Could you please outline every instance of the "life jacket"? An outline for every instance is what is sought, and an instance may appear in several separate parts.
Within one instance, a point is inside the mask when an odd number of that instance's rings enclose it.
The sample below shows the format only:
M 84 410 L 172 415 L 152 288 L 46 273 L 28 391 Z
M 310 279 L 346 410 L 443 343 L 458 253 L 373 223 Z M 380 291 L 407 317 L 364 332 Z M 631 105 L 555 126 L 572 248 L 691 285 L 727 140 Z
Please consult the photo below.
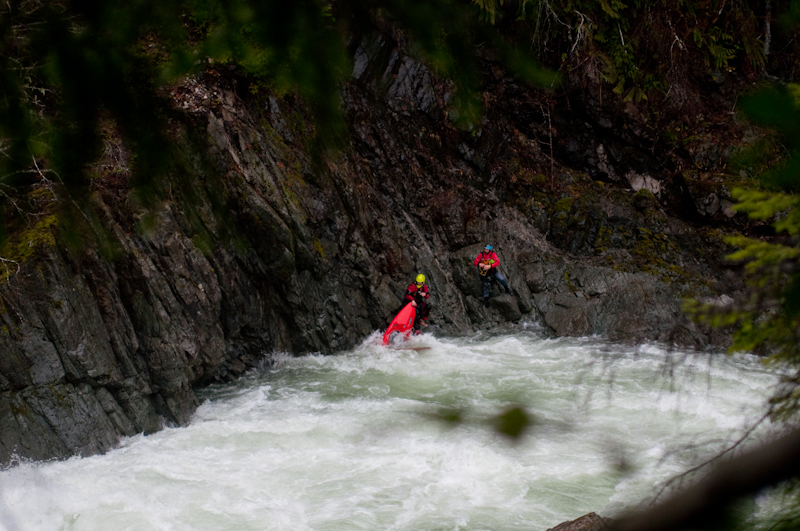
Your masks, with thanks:
M 486 264 L 491 266 L 490 269 L 480 269 L 480 273 L 483 277 L 490 271 L 498 267 L 500 262 L 497 255 L 493 250 L 488 253 L 481 251 L 474 261 L 474 265 L 477 267 L 481 264 Z
M 418 296 L 424 299 L 429 299 L 430 295 L 427 284 L 425 284 L 420 288 L 417 287 L 413 282 L 408 288 L 405 296 L 405 300 L 412 301 Z

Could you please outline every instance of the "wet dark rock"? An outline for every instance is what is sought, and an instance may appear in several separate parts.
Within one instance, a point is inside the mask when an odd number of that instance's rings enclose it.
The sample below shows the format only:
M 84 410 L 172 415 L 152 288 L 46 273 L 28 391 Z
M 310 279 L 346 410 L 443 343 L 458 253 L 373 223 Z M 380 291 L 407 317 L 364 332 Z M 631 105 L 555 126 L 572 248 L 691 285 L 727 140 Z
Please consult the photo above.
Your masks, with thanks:
M 604 518 L 592 512 L 571 521 L 564 522 L 554 527 L 547 530 L 548 531 L 604 531 L 612 528 L 613 520 L 608 518 Z
M 685 179 L 688 192 L 692 200 L 695 209 L 698 215 L 706 218 L 729 219 L 735 217 L 736 213 L 733 209 L 734 201 L 729 190 L 729 186 L 711 181 L 686 176 Z
M 554 116 L 555 125 L 574 132 L 569 141 L 552 149 L 561 160 L 557 166 L 541 148 L 548 135 L 543 106 L 533 105 L 537 94 L 502 76 L 495 89 L 506 96 L 488 104 L 484 122 L 460 131 L 447 118 L 450 87 L 385 34 L 365 38 L 356 48 L 353 74 L 342 95 L 352 140 L 347 148 L 319 163 L 306 151 L 314 136 L 307 108 L 294 96 L 254 99 L 237 91 L 233 73 L 193 81 L 192 101 L 177 101 L 209 135 L 207 148 L 185 147 L 192 201 L 176 186 L 173 198 L 147 212 L 132 200 L 114 201 L 107 197 L 99 207 L 118 248 L 113 260 L 101 259 L 90 245 L 80 254 L 46 246 L 0 289 L 0 462 L 104 453 L 121 438 L 188 423 L 198 404 L 194 388 L 235 378 L 277 353 L 332 353 L 350 348 L 388 323 L 417 272 L 426 274 L 432 294 L 431 328 L 438 334 L 461 335 L 519 320 L 536 321 L 551 335 L 599 335 L 626 341 L 659 340 L 702 347 L 715 339 L 692 324 L 679 309 L 683 295 L 719 296 L 712 279 L 725 276 L 697 249 L 709 247 L 688 224 L 667 214 L 675 184 L 647 151 L 614 134 L 605 118 L 592 124 Z M 486 242 L 494 243 L 512 294 L 493 286 L 489 307 L 482 306 L 482 282 L 472 261 Z M 158 219 L 153 229 L 142 229 L 147 215 Z M 724 208 L 721 195 L 718 206 L 708 206 L 717 216 Z M 224 215 L 213 208 L 223 198 Z
M 490 307 L 497 310 L 505 320 L 513 322 L 519 321 L 522 317 L 522 312 L 521 312 L 516 298 L 509 294 L 504 293 L 490 299 Z

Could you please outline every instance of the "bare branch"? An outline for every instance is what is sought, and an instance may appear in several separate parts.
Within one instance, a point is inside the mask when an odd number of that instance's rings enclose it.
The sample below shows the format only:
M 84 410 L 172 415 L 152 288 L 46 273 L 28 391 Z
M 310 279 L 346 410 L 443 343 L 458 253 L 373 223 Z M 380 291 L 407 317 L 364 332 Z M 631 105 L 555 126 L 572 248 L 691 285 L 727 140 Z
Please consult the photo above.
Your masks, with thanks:
M 748 440 L 755 430 L 765 422 L 773 412 L 771 407 L 765 414 L 754 423 L 734 444 L 702 463 L 685 471 L 679 475 L 673 477 L 664 484 L 654 498 L 653 503 L 659 499 L 664 493 L 669 488 L 676 482 L 681 483 L 689 476 L 700 470 L 718 462 L 726 456 L 730 454 Z
M 663 503 L 640 512 L 626 516 L 616 521 L 612 527 L 613 531 L 672 531 L 680 529 L 701 529 L 721 520 L 729 506 L 738 499 L 800 475 L 800 429 L 795 429 L 789 433 L 758 448 L 724 462 L 708 477 L 677 494 Z
M 4 267 L 6 271 L 5 277 L 7 282 L 12 276 L 14 276 L 19 273 L 20 269 L 20 265 L 17 261 L 0 257 L 0 262 Z M 16 269 L 13 274 L 12 274 L 8 264 L 14 264 Z
M 579 43 L 580 43 L 585 32 L 584 33 L 583 27 L 585 22 L 588 18 L 580 12 L 576 10 L 575 12 L 578 14 L 581 20 L 579 25 L 576 31 L 576 38 L 574 43 L 570 50 L 570 54 L 574 53 L 575 50 Z

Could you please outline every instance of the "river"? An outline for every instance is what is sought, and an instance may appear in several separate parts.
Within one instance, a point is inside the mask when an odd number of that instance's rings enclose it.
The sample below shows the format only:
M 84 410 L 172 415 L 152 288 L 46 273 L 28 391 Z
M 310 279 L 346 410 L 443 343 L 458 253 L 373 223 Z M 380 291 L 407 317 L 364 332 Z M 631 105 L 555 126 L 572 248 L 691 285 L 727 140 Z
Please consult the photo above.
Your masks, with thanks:
M 230 384 L 214 386 L 201 391 L 202 404 L 188 426 L 123 440 L 121 447 L 105 455 L 39 464 L 26 463 L 0 473 L 0 524 L 8 530 L 287 530 L 543 530 L 592 511 L 608 517 L 638 504 L 671 477 L 727 445 L 760 415 L 775 377 L 752 355 L 689 355 L 652 345 L 626 346 L 595 339 L 543 339 L 534 328 L 513 333 L 441 339 L 426 334 L 407 343 L 430 350 L 392 350 L 379 346 L 377 332 L 354 350 L 331 356 L 275 357 L 274 362 Z M 518 405 L 534 420 L 522 437 L 512 440 L 494 430 L 492 419 Z

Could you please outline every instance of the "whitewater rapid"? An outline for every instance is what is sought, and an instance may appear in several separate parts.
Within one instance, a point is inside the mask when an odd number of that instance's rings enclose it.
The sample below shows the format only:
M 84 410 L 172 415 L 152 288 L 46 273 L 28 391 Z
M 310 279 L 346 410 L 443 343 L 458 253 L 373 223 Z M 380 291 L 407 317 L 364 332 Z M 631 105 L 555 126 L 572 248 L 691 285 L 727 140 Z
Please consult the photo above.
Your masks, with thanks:
M 430 350 L 392 350 L 379 346 L 377 333 L 354 350 L 331 356 L 275 357 L 275 362 L 228 385 L 213 386 L 200 392 L 203 403 L 188 426 L 130 438 L 106 455 L 37 464 L 26 463 L 0 473 L 0 526 L 7 530 L 287 530 L 544 530 L 592 511 L 609 517 L 648 498 L 666 480 L 724 447 L 763 414 L 767 395 L 777 379 L 754 355 L 687 355 L 651 345 L 625 346 L 595 339 L 542 339 L 534 331 L 441 340 L 425 334 L 409 343 Z M 535 423 L 515 442 L 496 432 L 491 419 L 515 406 L 522 406 Z M 458 414 L 461 422 L 447 422 L 442 418 Z

